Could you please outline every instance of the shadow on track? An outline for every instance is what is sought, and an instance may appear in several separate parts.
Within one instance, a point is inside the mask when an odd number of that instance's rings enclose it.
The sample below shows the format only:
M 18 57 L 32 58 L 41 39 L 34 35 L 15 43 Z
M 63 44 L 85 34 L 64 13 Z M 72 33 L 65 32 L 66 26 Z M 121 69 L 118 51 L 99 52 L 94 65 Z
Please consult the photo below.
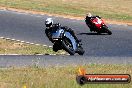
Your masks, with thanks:
M 106 35 L 108 34 L 104 34 L 92 33 L 80 33 L 76 35 Z

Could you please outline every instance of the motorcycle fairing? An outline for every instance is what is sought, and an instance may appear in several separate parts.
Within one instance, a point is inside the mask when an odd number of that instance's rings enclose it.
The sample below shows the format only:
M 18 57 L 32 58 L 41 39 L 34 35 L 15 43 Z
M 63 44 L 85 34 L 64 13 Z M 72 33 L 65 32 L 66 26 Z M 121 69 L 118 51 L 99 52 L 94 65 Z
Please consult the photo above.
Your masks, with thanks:
M 63 29 L 59 29 L 57 30 L 52 32 L 52 38 L 53 40 L 61 38 L 61 34 L 65 33 L 64 32 L 64 30 Z
M 96 17 L 96 18 L 91 21 L 95 24 L 97 28 L 101 30 L 102 26 L 102 24 L 104 24 L 103 20 Z
M 52 32 L 52 39 L 55 40 L 59 40 L 57 39 L 62 38 L 62 34 L 64 33 L 64 36 L 68 38 L 68 40 L 69 38 L 73 46 L 73 49 L 76 50 L 77 49 L 77 45 L 76 41 L 72 35 L 68 32 L 66 32 L 62 29 L 60 28 L 57 30 Z

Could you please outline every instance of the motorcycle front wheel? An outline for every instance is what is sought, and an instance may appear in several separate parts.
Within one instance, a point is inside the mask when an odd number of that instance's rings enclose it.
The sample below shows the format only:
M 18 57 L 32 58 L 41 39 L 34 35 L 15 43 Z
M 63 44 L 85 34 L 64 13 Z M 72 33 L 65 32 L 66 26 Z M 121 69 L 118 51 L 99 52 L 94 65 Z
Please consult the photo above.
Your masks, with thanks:
M 71 39 L 66 38 L 64 40 L 63 38 L 62 45 L 65 51 L 67 51 L 70 55 L 74 55 L 75 53 L 74 48 L 73 50 L 73 46 L 70 40 Z
M 103 26 L 103 30 L 104 29 L 107 34 L 108 32 L 108 35 L 111 35 L 112 33 L 108 28 L 107 26 Z

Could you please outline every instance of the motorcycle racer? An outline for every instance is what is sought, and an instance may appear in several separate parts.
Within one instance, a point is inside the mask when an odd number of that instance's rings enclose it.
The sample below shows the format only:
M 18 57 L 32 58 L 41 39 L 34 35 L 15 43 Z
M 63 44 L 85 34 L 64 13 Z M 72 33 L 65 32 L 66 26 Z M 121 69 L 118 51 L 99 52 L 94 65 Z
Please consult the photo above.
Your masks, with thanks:
M 106 25 L 104 21 L 105 20 L 100 19 L 102 18 L 98 16 L 92 16 L 91 13 L 88 13 L 85 19 L 85 21 L 87 25 L 90 29 L 91 33 L 93 31 L 99 33 L 97 34 L 106 33 L 109 35 L 113 34 L 112 33 L 108 27 Z
M 78 55 L 83 55 L 85 51 L 83 49 L 81 45 L 83 44 L 79 43 L 82 41 L 80 39 L 79 41 L 75 34 L 73 30 L 72 29 L 67 27 L 68 26 L 61 26 L 58 22 L 57 24 L 53 24 L 53 19 L 51 18 L 47 18 L 45 22 L 46 27 L 45 32 L 46 35 L 53 44 L 53 51 L 57 52 L 59 50 L 63 49 L 69 53 L 70 55 L 74 55 L 76 53 L 80 54 Z M 54 39 L 54 34 L 58 32 L 60 32 L 58 31 L 62 32 L 60 34 L 62 34 L 62 37 L 57 40 Z M 69 36 L 68 38 L 68 34 L 70 34 Z M 60 31 L 61 29 L 62 30 L 64 31 Z M 60 38 L 61 35 L 59 35 Z
M 60 27 L 66 31 L 72 34 L 76 41 L 77 43 L 78 41 L 78 43 L 82 41 L 80 39 L 79 41 L 75 34 L 73 30 L 72 29 L 67 27 L 68 26 L 64 26 L 62 27 L 59 23 L 53 24 L 53 19 L 51 18 L 47 18 L 45 22 L 46 27 L 45 31 L 46 35 L 53 44 L 55 42 L 52 40 L 52 36 L 51 32 L 54 30 L 56 30 Z
M 87 25 L 90 29 L 90 31 L 95 30 L 96 30 L 95 26 L 94 25 L 91 21 L 91 19 L 97 18 L 101 19 L 101 17 L 99 16 L 94 16 L 90 13 L 86 14 L 86 16 L 85 21 Z

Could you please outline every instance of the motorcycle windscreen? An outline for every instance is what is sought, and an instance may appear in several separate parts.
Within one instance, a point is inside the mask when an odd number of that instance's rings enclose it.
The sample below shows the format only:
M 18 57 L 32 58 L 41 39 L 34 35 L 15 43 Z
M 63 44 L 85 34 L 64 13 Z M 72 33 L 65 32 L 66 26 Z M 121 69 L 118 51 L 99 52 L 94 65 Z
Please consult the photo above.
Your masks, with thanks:
M 52 33 L 52 39 L 58 39 L 62 36 L 60 35 L 65 31 L 62 29 L 54 31 Z
M 76 50 L 77 49 L 77 45 L 76 41 L 72 35 L 68 32 L 65 32 L 65 36 L 70 39 L 73 46 L 73 49 Z

